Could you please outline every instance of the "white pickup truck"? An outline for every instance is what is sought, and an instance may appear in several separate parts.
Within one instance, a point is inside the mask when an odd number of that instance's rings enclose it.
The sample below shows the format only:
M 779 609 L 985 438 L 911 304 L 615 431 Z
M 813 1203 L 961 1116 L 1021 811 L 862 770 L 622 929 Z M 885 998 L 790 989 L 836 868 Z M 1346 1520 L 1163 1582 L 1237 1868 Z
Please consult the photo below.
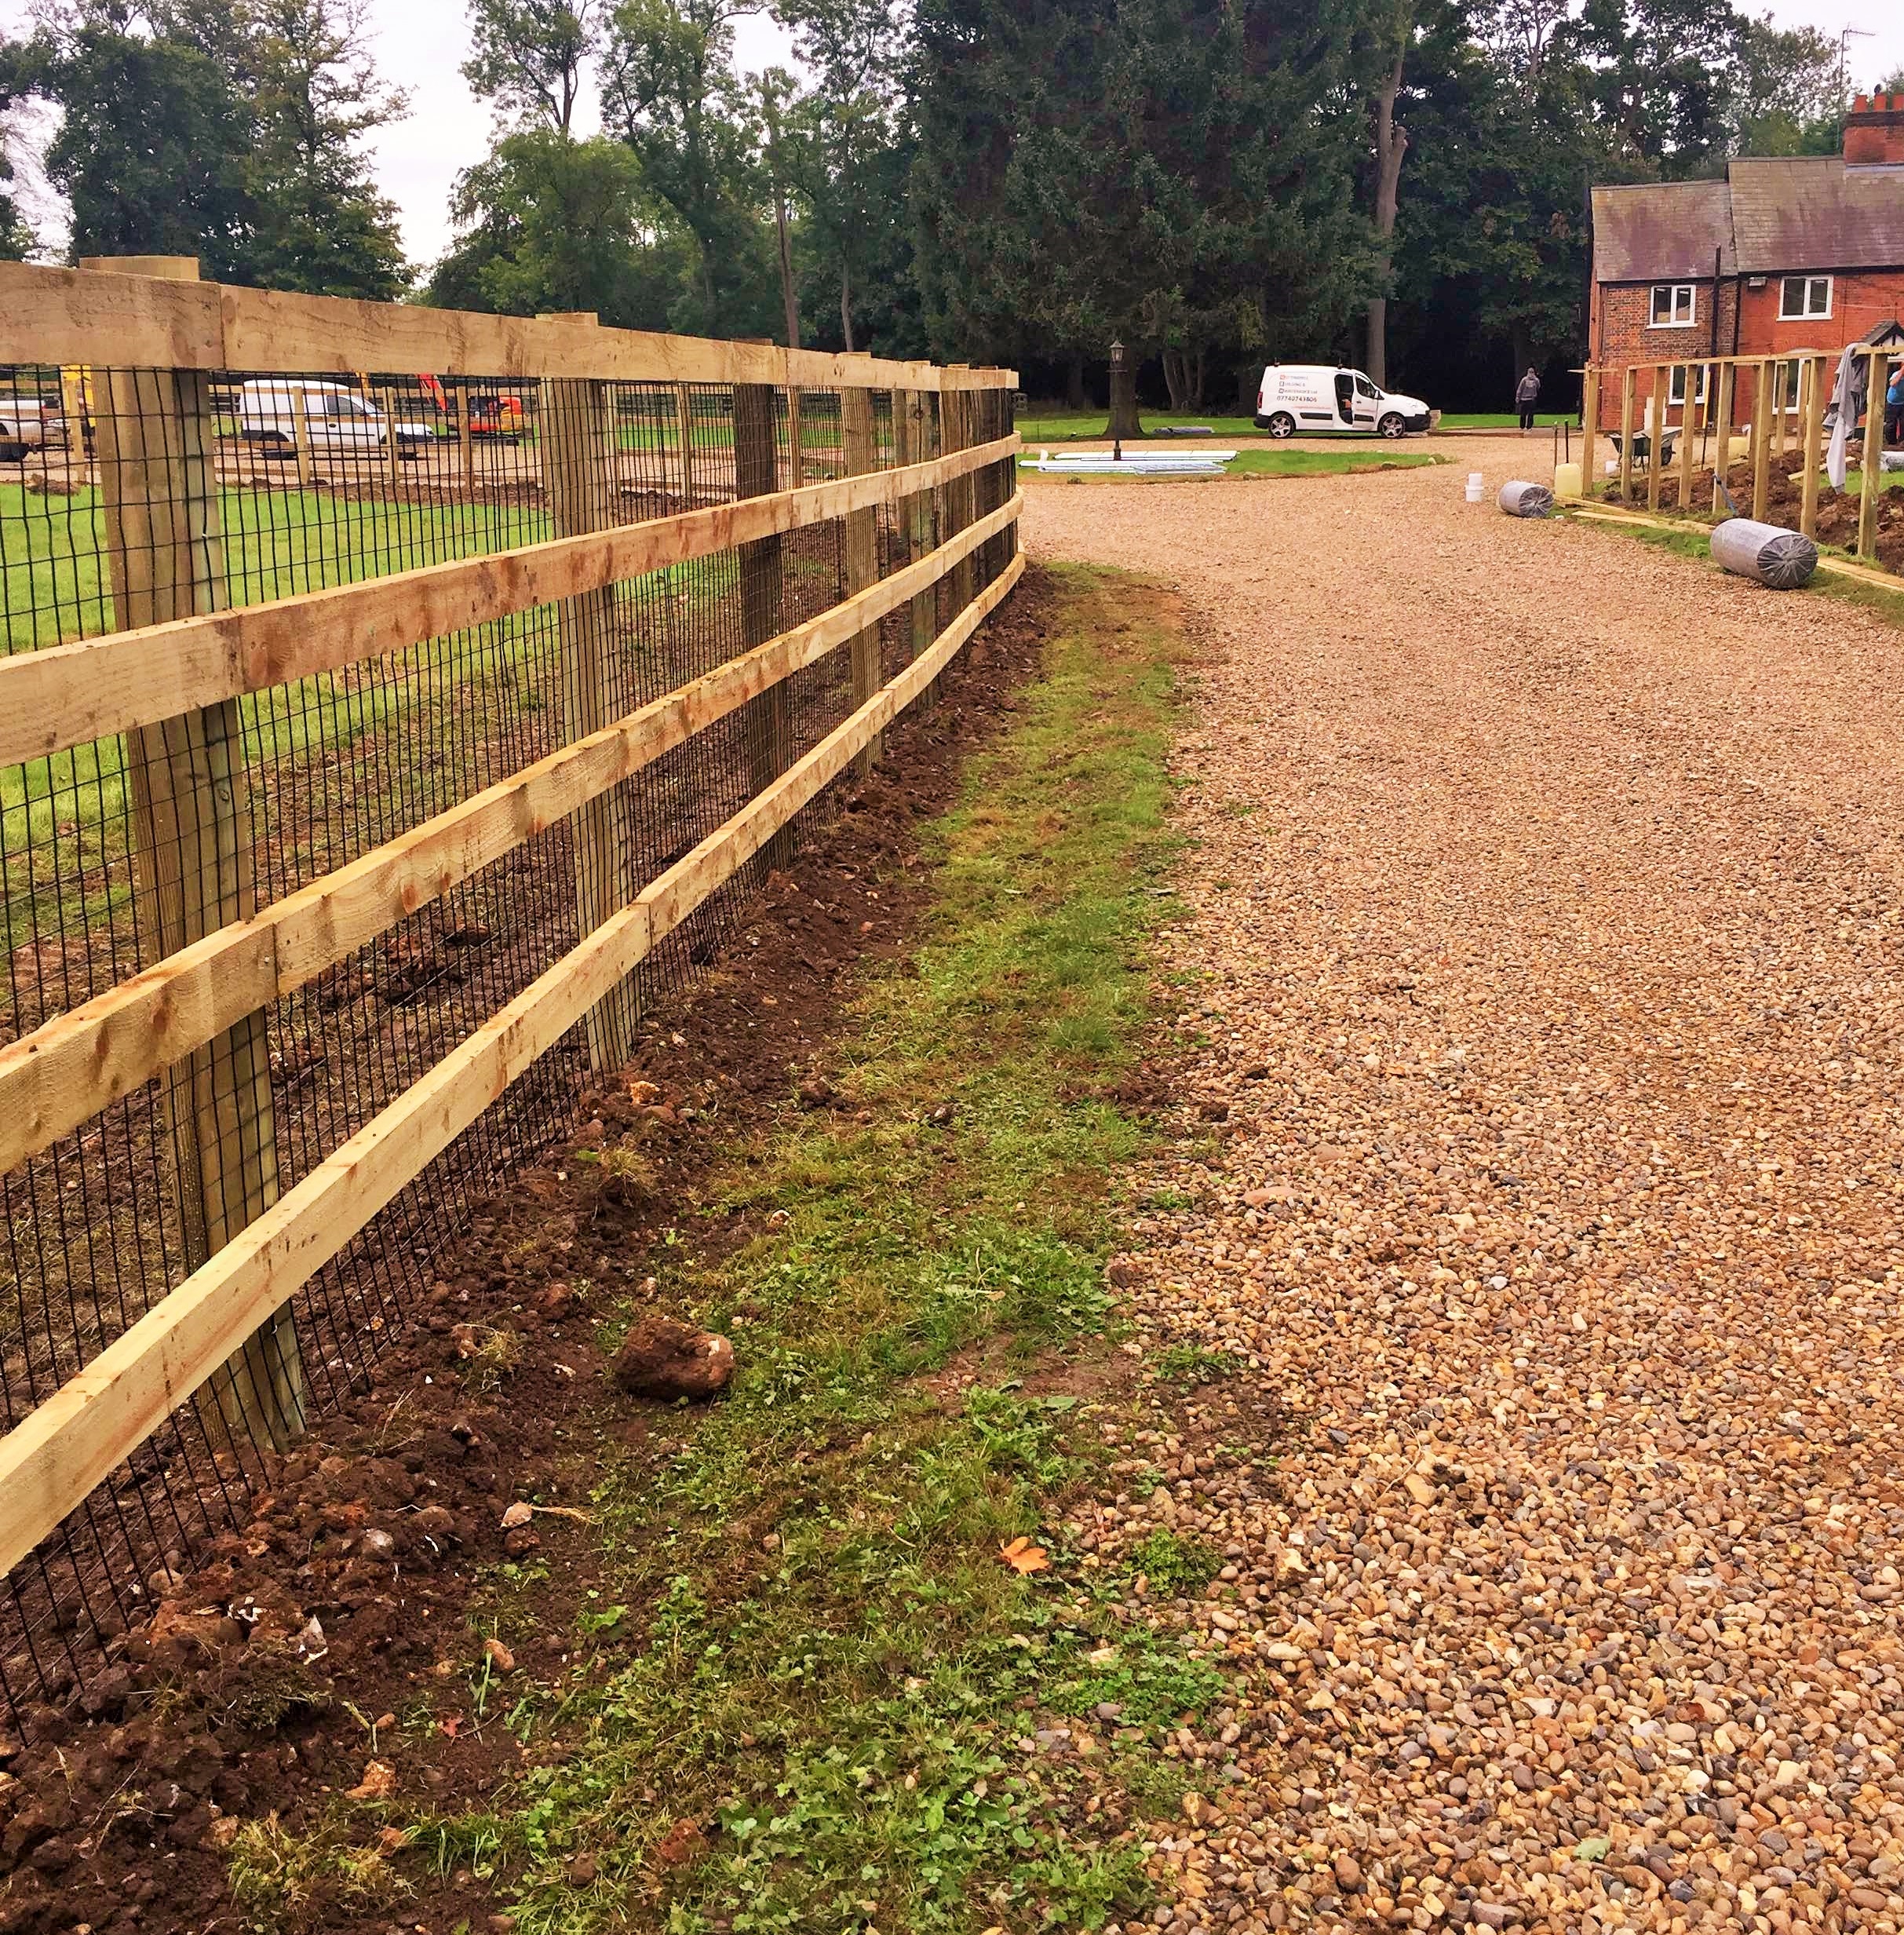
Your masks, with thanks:
M 1392 439 L 1432 429 L 1438 414 L 1420 399 L 1384 391 L 1359 371 L 1340 367 L 1271 364 L 1265 368 L 1259 389 L 1255 424 L 1277 439 L 1311 433 L 1362 433 Z
M 22 462 L 31 451 L 48 447 L 64 448 L 66 440 L 64 419 L 58 407 L 35 396 L 0 393 L 0 462 Z

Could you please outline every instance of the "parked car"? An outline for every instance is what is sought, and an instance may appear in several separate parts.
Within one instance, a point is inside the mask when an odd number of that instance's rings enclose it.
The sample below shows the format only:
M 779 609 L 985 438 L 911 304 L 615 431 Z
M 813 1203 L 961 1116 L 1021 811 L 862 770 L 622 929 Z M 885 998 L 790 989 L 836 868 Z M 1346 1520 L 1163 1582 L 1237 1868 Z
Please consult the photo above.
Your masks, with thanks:
M 1382 390 L 1360 371 L 1332 366 L 1271 364 L 1265 368 L 1259 389 L 1255 423 L 1278 438 L 1302 433 L 1361 433 L 1393 438 L 1431 429 L 1438 414 L 1420 399 Z
M 300 402 L 306 433 L 313 454 L 382 449 L 394 436 L 400 458 L 412 459 L 436 440 L 428 424 L 392 420 L 355 390 L 337 383 L 301 379 L 246 381 L 240 392 L 238 416 L 239 436 L 263 447 L 266 455 L 294 456 L 297 451 Z
M 65 421 L 57 405 L 36 396 L 0 395 L 0 462 L 21 462 L 31 451 L 46 447 L 64 448 L 66 440 Z

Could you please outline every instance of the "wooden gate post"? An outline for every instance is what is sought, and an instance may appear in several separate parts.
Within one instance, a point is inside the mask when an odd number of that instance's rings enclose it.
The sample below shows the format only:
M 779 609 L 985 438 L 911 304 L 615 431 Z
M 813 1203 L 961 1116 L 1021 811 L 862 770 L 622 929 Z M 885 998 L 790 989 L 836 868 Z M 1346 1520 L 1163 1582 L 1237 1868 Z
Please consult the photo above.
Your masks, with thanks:
M 1863 352 L 1867 360 L 1866 404 L 1862 448 L 1860 502 L 1856 549 L 1858 557 L 1876 561 L 1875 534 L 1877 510 L 1881 476 L 1888 356 L 1884 349 L 1873 347 Z
M 115 369 L 108 373 L 96 440 L 109 573 L 117 626 L 127 629 L 210 612 L 228 604 L 210 374 L 200 370 Z M 136 913 L 144 968 L 257 911 L 240 702 L 232 699 L 126 734 Z M 266 1013 L 255 1011 L 169 1070 L 161 1086 L 159 1124 L 188 1270 L 199 1267 L 277 1200 L 279 1192 Z M 289 1305 L 274 1313 L 210 1383 L 228 1432 L 279 1450 L 303 1432 L 305 1398 L 301 1359 Z M 193 257 L 90 258 L 81 266 L 104 272 L 197 281 Z
M 871 391 L 863 386 L 843 389 L 841 400 L 844 475 L 865 474 L 878 468 Z M 844 520 L 843 546 L 846 595 L 849 597 L 870 587 L 878 578 L 877 513 L 869 510 L 851 513 Z M 850 648 L 852 703 L 855 710 L 876 696 L 880 686 L 880 628 L 877 622 L 854 637 Z M 863 778 L 880 757 L 881 740 L 877 734 L 855 758 L 855 769 Z
M 1807 356 L 1802 365 L 1800 453 L 1802 465 L 1799 530 L 1807 537 L 1815 537 L 1818 477 L 1822 444 L 1823 392 L 1828 363 L 1823 357 Z
M 1716 392 L 1710 416 L 1716 432 L 1713 462 L 1713 487 L 1712 493 L 1712 508 L 1716 518 L 1722 515 L 1723 502 L 1720 487 L 1728 481 L 1734 407 L 1734 367 L 1729 360 L 1719 363 L 1716 373 Z
M 1771 363 L 1761 358 L 1756 366 L 1753 449 L 1753 518 L 1762 521 L 1766 516 L 1769 492 L 1770 451 L 1770 418 L 1772 400 Z
M 589 379 L 545 378 L 541 384 L 538 440 L 552 535 L 560 539 L 606 528 L 614 523 L 617 506 L 609 389 L 605 383 Z M 615 689 L 614 587 L 606 586 L 560 600 L 557 606 L 565 741 L 571 743 L 607 725 L 628 708 Z M 626 905 L 636 889 L 626 856 L 627 788 L 620 786 L 589 801 L 572 815 L 578 929 L 585 938 Z M 625 980 L 589 1014 L 586 1027 L 592 1068 L 600 1074 L 618 1070 L 628 1061 L 636 1020 L 633 986 Z M 539 319 L 591 325 L 598 319 L 591 312 Z
M 1658 511 L 1668 374 L 1665 367 L 1655 365 L 1650 371 L 1650 385 L 1647 414 L 1649 449 L 1647 463 L 1647 504 L 1650 512 Z
M 1680 438 L 1678 510 L 1682 516 L 1690 514 L 1692 508 L 1691 494 L 1694 465 L 1695 425 L 1697 415 L 1698 374 L 1705 366 L 1686 364 Z
M 1636 367 L 1629 365 L 1622 372 L 1619 492 L 1621 503 L 1630 506 L 1632 500 L 1632 449 L 1636 388 Z
M 1599 373 L 1596 367 L 1589 364 L 1584 371 L 1581 409 L 1581 462 L 1582 496 L 1592 502 L 1596 497 L 1598 416 Z
M 772 385 L 736 384 L 731 393 L 735 497 L 741 498 L 772 494 L 777 489 L 776 396 Z M 738 547 L 742 647 L 750 649 L 775 637 L 782 629 L 783 546 L 781 537 L 775 535 Z M 747 703 L 741 716 L 749 758 L 750 793 L 757 796 L 790 766 L 793 755 L 791 696 L 788 681 L 782 680 Z M 761 851 L 769 867 L 781 865 L 791 847 L 791 827 L 779 831 Z M 684 416 L 684 440 L 688 425 Z

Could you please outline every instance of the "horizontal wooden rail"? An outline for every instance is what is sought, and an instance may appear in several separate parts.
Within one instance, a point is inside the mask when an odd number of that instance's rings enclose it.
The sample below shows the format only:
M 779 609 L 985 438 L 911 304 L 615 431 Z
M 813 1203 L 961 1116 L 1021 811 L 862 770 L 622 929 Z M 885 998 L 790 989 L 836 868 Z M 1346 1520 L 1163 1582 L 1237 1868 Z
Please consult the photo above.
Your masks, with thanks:
M 429 639 L 752 542 L 892 502 L 1009 458 L 1021 447 L 1016 434 L 931 461 L 425 567 L 265 603 L 210 612 L 0 659 L 0 765 L 21 762 L 287 681 L 394 653 Z
M 0 1173 L 5 1173 L 251 1013 L 300 987 L 365 943 L 764 692 L 846 643 L 930 586 L 1019 515 L 1016 498 L 936 549 L 836 607 L 540 760 L 269 906 L 249 920 L 230 924 L 0 1049 Z
M 1015 584 L 1024 566 L 1021 553 L 922 655 L 754 799 L 465 1040 L 0 1440 L 0 1568 L 11 1570 L 425 1166 L 833 778 L 934 679 Z
M 946 390 L 1016 389 L 1016 373 L 1007 369 L 956 367 L 603 327 L 572 316 L 533 319 L 253 290 L 155 276 L 0 262 L 0 366 L 75 363 L 265 374 L 430 372 L 437 375 L 527 381 L 545 378 Z

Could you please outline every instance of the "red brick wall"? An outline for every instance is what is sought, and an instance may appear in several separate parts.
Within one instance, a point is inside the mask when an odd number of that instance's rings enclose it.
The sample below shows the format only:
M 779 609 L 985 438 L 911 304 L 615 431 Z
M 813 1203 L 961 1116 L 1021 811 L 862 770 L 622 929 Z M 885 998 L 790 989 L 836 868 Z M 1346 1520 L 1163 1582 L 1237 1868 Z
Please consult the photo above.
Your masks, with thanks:
M 1904 267 L 1882 271 L 1840 273 L 1834 277 L 1830 317 L 1781 321 L 1782 277 L 1769 276 L 1758 290 L 1727 279 L 1717 289 L 1718 329 L 1713 330 L 1713 286 L 1709 279 L 1697 285 L 1694 327 L 1651 327 L 1650 285 L 1599 285 L 1589 330 L 1592 359 L 1610 374 L 1603 380 L 1599 418 L 1603 429 L 1618 429 L 1621 404 L 1619 370 L 1625 365 L 1697 362 L 1715 352 L 1720 356 L 1783 356 L 1804 350 L 1837 352 L 1880 323 L 1904 318 Z M 1749 374 L 1736 384 L 1732 422 L 1742 426 L 1751 420 L 1753 382 Z M 1643 428 L 1651 389 L 1650 372 L 1642 367 L 1636 378 L 1635 424 Z M 1676 427 L 1683 413 L 1676 404 L 1668 407 L 1666 422 Z M 1738 313 L 1736 348 L 1734 336 L 1734 309 Z

